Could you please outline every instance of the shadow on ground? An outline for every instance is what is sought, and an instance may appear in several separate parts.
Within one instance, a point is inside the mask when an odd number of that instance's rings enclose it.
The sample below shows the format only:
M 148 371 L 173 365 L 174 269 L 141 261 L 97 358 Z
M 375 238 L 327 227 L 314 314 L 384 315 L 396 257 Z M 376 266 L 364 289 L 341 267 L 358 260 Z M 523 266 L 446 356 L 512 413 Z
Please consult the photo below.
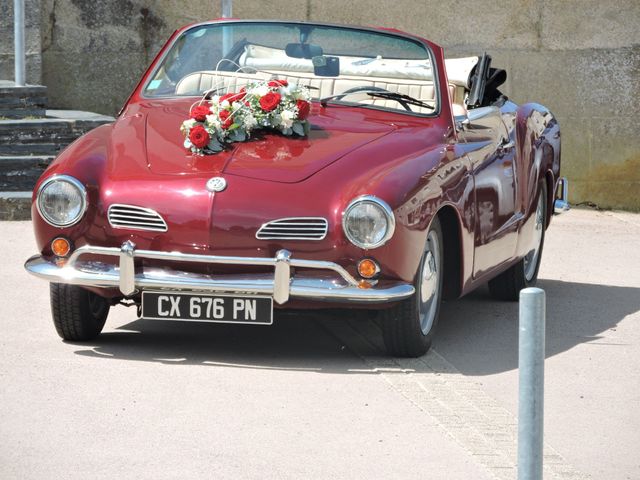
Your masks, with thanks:
M 384 355 L 380 348 L 379 328 L 364 315 L 352 311 L 334 312 L 307 312 L 277 315 L 273 327 L 167 322 L 139 319 L 120 328 L 118 332 L 106 333 L 76 353 L 80 355 L 115 360 L 158 362 L 166 364 L 185 364 L 247 368 L 308 370 L 323 373 L 363 373 L 361 360 L 351 352 L 351 346 L 357 344 L 360 354 L 375 356 Z M 517 368 L 517 303 L 499 302 L 491 299 L 486 288 L 482 288 L 464 298 L 443 304 L 439 329 L 433 347 L 462 373 L 468 375 L 488 375 Z M 603 332 L 615 328 L 623 318 L 640 310 L 640 288 L 619 287 L 547 280 L 539 280 L 539 286 L 547 292 L 547 358 L 581 344 L 601 342 Z M 349 319 L 356 329 L 341 329 L 340 339 L 334 334 L 336 325 Z

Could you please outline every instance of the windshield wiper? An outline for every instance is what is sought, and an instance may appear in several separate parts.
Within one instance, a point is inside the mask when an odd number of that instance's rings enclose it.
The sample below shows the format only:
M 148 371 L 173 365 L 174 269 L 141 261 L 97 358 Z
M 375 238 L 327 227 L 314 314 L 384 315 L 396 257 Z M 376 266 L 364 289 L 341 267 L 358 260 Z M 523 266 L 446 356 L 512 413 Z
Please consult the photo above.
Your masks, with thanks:
M 429 104 L 422 100 L 413 97 L 408 95 L 395 92 L 384 92 L 376 91 L 374 92 L 367 92 L 368 95 L 372 97 L 385 98 L 383 99 L 396 100 L 405 107 L 405 104 L 417 106 L 430 109 L 435 111 L 435 107 Z
M 372 97 L 398 101 L 406 110 L 411 111 L 409 105 L 417 106 L 434 110 L 435 107 L 419 99 L 417 99 L 408 95 L 395 92 L 391 92 L 380 89 L 361 89 L 351 91 L 346 91 L 342 93 L 321 98 L 320 103 L 324 108 L 330 100 L 341 99 L 348 95 L 357 94 L 366 94 Z

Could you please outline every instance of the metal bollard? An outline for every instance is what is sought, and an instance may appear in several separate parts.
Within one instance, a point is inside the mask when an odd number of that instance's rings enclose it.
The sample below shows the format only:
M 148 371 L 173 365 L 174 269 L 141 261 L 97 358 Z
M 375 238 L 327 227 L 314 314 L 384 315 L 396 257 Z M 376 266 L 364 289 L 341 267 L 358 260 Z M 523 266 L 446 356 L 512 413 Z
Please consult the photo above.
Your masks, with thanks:
M 222 49 L 223 55 L 227 55 L 229 52 L 233 44 L 232 33 L 227 27 L 222 27 Z M 224 18 L 231 18 L 233 15 L 232 11 L 233 1 L 231 0 L 221 0 L 221 16 Z
M 17 86 L 24 86 L 26 81 L 25 76 L 26 69 L 25 64 L 25 21 L 24 0 L 14 0 L 14 68 L 15 66 L 14 81 Z
M 228 18 L 232 17 L 232 5 L 233 1 L 231 0 L 221 0 L 221 16 L 224 18 Z
M 518 427 L 518 480 L 542 480 L 543 458 L 544 376 L 545 344 L 545 325 L 546 321 L 545 306 L 545 291 L 539 288 L 527 288 L 520 291 L 519 314 L 519 404 Z

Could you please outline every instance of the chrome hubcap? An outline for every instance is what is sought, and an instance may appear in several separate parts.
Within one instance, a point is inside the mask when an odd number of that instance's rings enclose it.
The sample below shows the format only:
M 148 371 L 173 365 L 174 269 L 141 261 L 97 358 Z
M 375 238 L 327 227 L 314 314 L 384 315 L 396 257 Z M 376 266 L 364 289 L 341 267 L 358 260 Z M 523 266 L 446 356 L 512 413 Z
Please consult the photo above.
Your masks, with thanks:
M 524 271 L 526 280 L 530 281 L 533 279 L 538 262 L 543 234 L 544 224 L 544 198 L 540 194 L 535 215 L 534 234 L 535 247 L 527 253 L 524 259 Z
M 427 249 L 425 253 L 425 258 L 420 277 L 420 297 L 419 312 L 420 326 L 423 334 L 426 335 L 430 332 L 434 322 L 437 309 L 437 299 L 439 295 L 439 280 L 440 276 L 439 273 L 441 262 L 439 251 L 438 237 L 435 232 L 430 232 L 427 239 Z

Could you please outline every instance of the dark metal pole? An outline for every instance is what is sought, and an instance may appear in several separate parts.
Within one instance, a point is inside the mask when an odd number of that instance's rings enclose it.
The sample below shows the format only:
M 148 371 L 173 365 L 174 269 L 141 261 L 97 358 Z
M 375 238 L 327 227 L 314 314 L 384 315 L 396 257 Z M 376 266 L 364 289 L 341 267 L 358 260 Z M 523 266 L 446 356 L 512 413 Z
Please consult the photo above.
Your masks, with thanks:
M 527 288 L 520 291 L 519 316 L 519 404 L 518 427 L 518 480 L 542 480 L 543 458 L 544 365 L 545 355 L 545 292 L 539 288 Z
M 17 86 L 25 86 L 25 74 L 26 70 L 25 65 L 25 21 L 24 0 L 14 0 L 14 64 L 15 70 L 14 81 Z

